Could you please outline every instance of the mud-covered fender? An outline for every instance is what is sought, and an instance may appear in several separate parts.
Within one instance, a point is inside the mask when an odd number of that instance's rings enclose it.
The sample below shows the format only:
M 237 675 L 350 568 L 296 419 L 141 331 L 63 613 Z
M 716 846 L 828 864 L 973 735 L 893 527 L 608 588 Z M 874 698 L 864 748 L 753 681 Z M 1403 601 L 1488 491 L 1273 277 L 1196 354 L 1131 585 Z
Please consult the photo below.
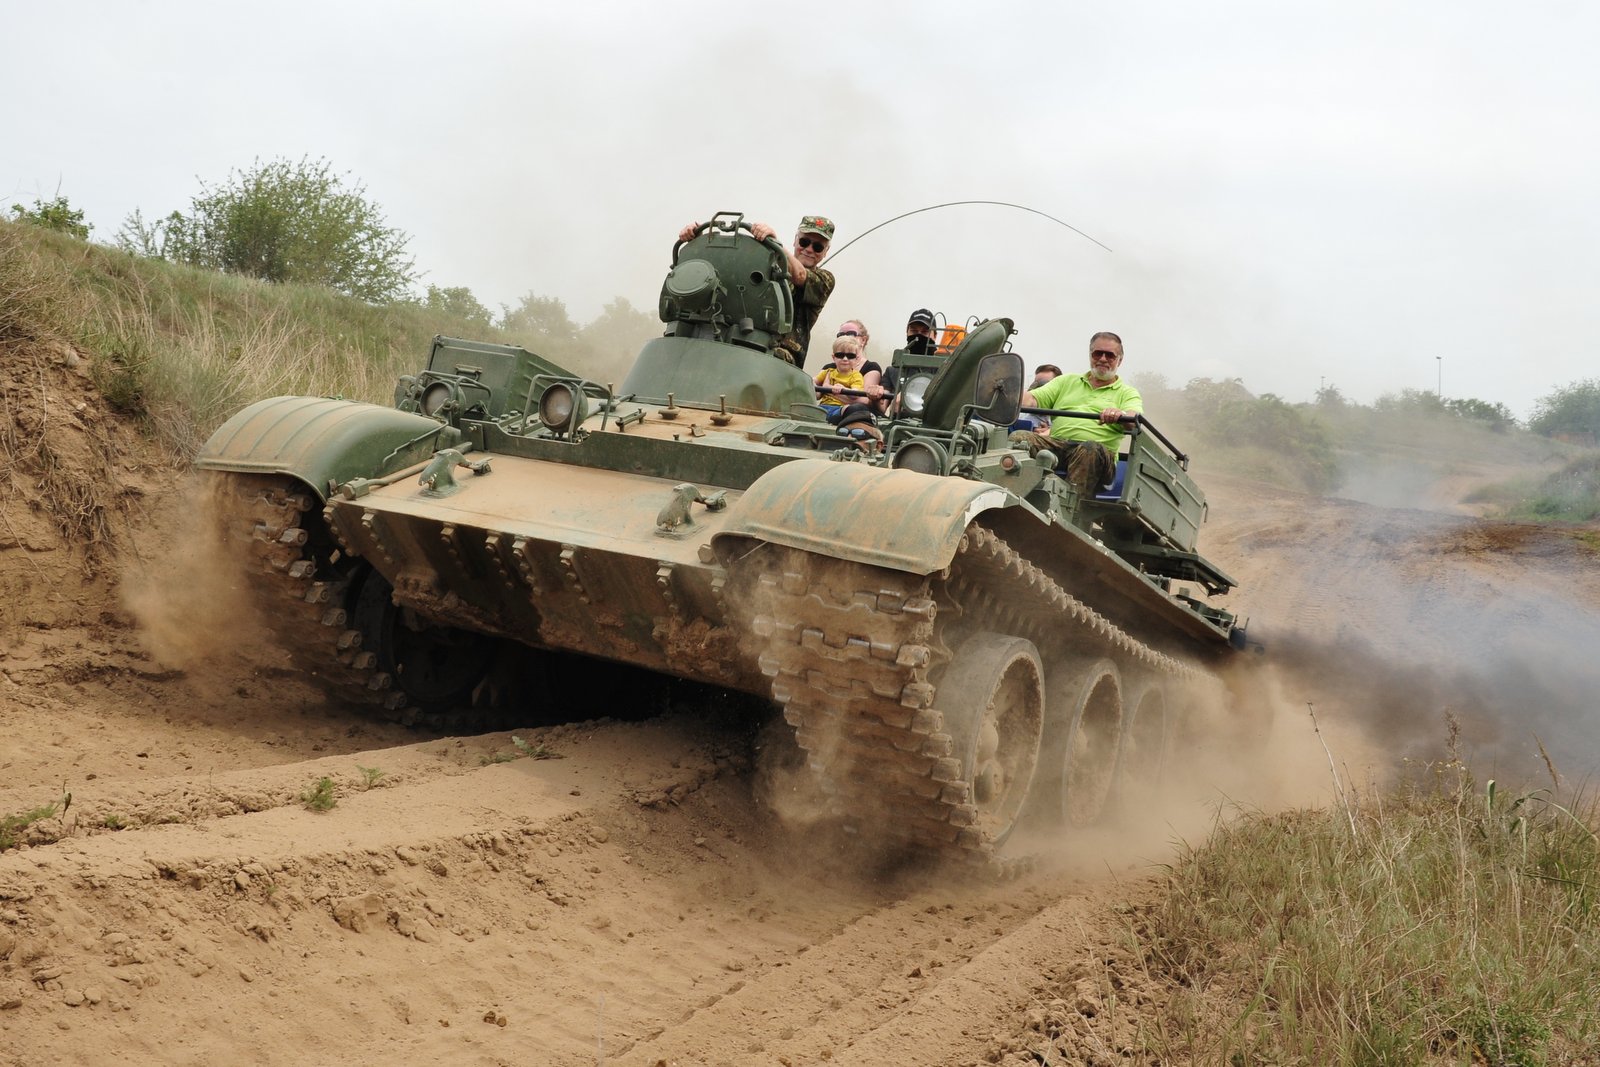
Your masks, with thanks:
M 983 482 L 847 463 L 799 461 L 779 466 L 760 477 L 735 501 L 711 543 L 724 562 L 739 552 L 739 546 L 753 539 L 856 562 L 920 574 L 936 571 L 951 562 L 966 526 L 981 512 L 1018 503 L 1017 498 L 1004 489 Z
M 240 472 L 286 474 L 299 478 L 325 499 L 331 486 L 356 477 L 377 478 L 428 459 L 437 450 L 454 446 L 462 440 L 459 431 L 427 417 L 367 403 L 326 398 L 284 396 L 262 400 L 238 412 L 213 433 L 201 449 L 195 465 L 203 469 Z

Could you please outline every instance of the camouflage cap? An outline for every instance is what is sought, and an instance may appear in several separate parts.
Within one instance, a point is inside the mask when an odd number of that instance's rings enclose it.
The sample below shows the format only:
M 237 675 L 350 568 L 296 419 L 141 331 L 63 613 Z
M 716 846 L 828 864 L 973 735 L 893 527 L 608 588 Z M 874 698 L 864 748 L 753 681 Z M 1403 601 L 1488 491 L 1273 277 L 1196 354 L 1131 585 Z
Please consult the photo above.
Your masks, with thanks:
M 797 232 L 801 234 L 813 233 L 819 234 L 831 242 L 835 231 L 834 222 L 822 216 L 809 215 L 801 218 Z

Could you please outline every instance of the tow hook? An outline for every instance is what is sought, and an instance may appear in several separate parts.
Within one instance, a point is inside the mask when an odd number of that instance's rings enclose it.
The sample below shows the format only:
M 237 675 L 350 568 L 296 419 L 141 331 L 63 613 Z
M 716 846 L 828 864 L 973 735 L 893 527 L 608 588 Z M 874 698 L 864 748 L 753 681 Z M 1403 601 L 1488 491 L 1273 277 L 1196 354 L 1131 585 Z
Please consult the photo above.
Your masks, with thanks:
M 692 504 L 700 503 L 710 511 L 719 511 L 727 506 L 725 490 L 705 495 L 693 483 L 680 483 L 671 490 L 671 498 L 658 514 L 656 522 L 661 531 L 671 533 L 681 525 L 693 525 L 691 510 Z
M 490 459 L 474 461 L 467 460 L 461 451 L 454 449 L 445 449 L 437 452 L 419 477 L 419 484 L 423 487 L 422 494 L 430 496 L 445 496 L 459 489 L 453 474 L 455 466 L 465 466 L 476 475 L 490 474 Z

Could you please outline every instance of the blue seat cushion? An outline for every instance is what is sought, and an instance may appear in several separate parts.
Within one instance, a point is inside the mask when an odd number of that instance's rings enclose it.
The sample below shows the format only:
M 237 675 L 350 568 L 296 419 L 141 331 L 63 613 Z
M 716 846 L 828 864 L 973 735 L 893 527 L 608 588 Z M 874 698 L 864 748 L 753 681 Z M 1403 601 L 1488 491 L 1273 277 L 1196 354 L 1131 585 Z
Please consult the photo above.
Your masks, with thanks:
M 1120 499 L 1124 485 L 1127 463 L 1126 457 L 1119 457 L 1116 463 L 1114 478 L 1108 487 L 1095 495 L 1095 499 L 1113 501 Z

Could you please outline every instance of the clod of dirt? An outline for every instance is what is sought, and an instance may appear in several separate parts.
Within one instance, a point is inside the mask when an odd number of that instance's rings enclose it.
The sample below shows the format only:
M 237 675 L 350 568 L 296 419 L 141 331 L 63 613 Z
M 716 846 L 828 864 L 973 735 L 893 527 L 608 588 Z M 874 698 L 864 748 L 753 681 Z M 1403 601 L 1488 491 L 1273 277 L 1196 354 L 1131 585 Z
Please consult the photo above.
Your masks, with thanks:
M 342 926 L 357 933 L 365 933 L 386 921 L 387 908 L 382 898 L 377 893 L 369 893 L 361 895 L 343 898 L 334 902 L 332 909 L 335 920 Z

